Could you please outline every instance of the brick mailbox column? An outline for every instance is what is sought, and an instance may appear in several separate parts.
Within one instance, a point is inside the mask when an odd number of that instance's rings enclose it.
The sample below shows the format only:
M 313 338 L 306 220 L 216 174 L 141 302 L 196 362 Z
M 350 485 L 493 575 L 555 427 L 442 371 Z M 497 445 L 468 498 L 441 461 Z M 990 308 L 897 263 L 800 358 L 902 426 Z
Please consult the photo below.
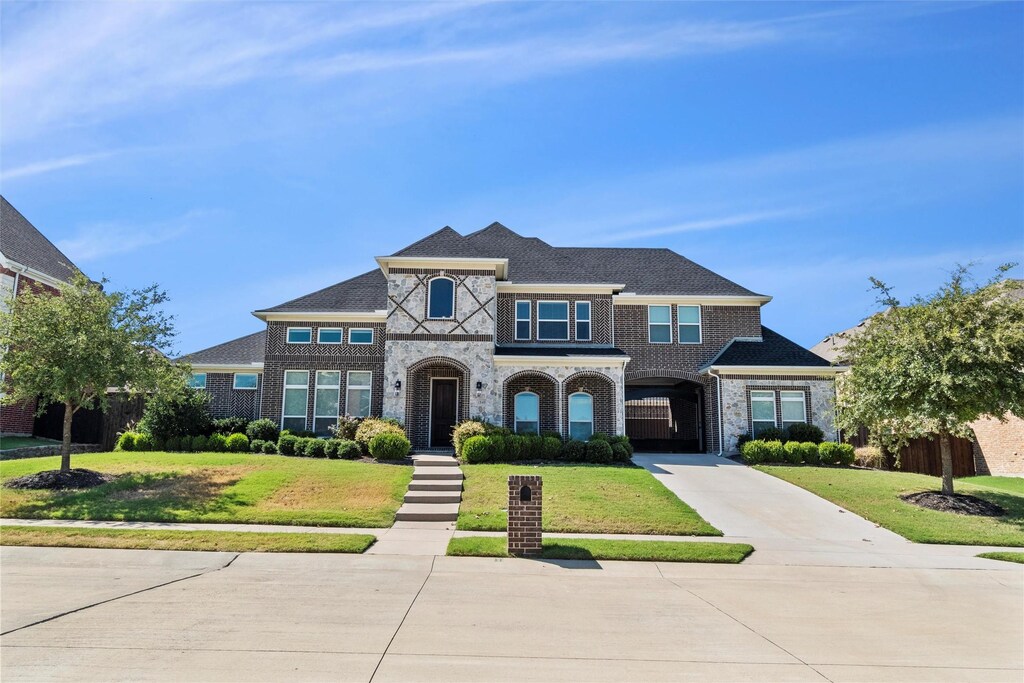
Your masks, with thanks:
M 542 514 L 542 477 L 537 475 L 510 475 L 508 479 L 508 526 L 507 543 L 509 555 L 531 556 L 540 554 L 542 542 L 541 522 Z

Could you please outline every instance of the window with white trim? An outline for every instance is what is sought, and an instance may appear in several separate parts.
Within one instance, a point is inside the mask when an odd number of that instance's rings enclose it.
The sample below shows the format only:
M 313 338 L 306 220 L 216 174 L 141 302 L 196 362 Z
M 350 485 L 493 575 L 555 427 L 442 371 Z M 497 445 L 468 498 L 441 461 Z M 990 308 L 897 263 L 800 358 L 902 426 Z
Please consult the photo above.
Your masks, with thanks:
M 343 328 L 318 328 L 318 333 L 317 342 L 321 344 L 342 344 L 344 339 L 343 334 Z
M 346 415 L 353 417 L 370 417 L 371 400 L 372 371 L 349 371 L 347 376 Z
M 672 343 L 672 335 L 671 306 L 667 305 L 650 305 L 648 308 L 649 330 L 649 343 Z
M 576 341 L 591 341 L 591 303 L 588 301 L 577 301 L 575 304 L 575 323 Z
M 233 389 L 240 390 L 255 390 L 258 386 L 258 373 L 234 373 L 233 380 Z
M 304 370 L 285 370 L 284 375 L 284 382 L 282 416 L 282 429 L 289 429 L 293 431 L 306 431 L 306 425 L 309 384 L 309 372 Z
M 189 382 L 189 387 L 196 389 L 206 389 L 207 373 L 192 373 Z
M 795 424 L 806 423 L 807 419 L 806 410 L 806 394 L 802 391 L 780 391 L 779 395 L 781 407 L 782 423 L 782 428 L 785 429 Z
M 329 426 L 337 424 L 339 412 L 340 394 L 340 371 L 317 371 L 315 387 L 313 430 L 317 435 L 326 435 L 330 434 Z
M 455 295 L 455 281 L 447 277 L 437 277 L 430 280 L 428 287 L 428 319 L 450 319 L 454 317 Z
M 539 396 L 535 393 L 527 391 L 515 394 L 514 401 L 514 427 L 516 433 L 531 434 L 539 434 Z
M 752 425 L 752 434 L 755 438 L 766 429 L 777 427 L 775 408 L 775 391 L 750 391 L 750 402 Z
M 515 340 L 531 340 L 531 301 L 519 300 L 515 302 Z
M 368 345 L 373 344 L 373 335 L 374 333 L 372 328 L 349 328 L 349 344 L 358 345 Z
M 311 343 L 312 339 L 312 335 L 311 328 L 305 327 L 288 327 L 286 341 L 290 344 L 296 344 Z
M 593 422 L 593 398 L 590 394 L 583 392 L 577 392 L 570 395 L 568 399 L 569 434 L 570 438 L 584 441 L 590 438 L 594 433 Z
M 699 305 L 677 305 L 678 331 L 678 342 L 681 344 L 701 344 L 701 310 Z
M 539 301 L 537 305 L 537 318 L 538 322 L 537 335 L 537 340 L 554 341 L 569 341 L 569 303 L 565 301 Z

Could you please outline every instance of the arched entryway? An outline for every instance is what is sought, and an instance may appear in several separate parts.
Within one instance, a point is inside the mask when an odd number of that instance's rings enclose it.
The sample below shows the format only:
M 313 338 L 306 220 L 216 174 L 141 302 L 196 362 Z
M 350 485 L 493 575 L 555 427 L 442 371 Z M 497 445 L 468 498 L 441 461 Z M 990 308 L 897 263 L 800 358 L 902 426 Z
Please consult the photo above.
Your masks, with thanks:
M 505 380 L 503 388 L 503 406 L 504 426 L 514 431 L 531 431 L 535 429 L 540 432 L 559 431 L 559 422 L 557 408 L 558 385 L 556 380 L 544 372 L 528 370 L 516 373 Z M 517 416 L 517 403 L 516 396 L 534 395 L 536 399 L 525 400 L 521 398 L 519 402 L 519 415 Z
M 452 430 L 455 425 L 469 417 L 469 393 L 470 373 L 468 367 L 456 360 L 443 357 L 434 357 L 422 360 L 408 368 L 406 386 L 406 431 L 414 448 L 422 449 L 433 448 L 450 448 L 452 444 Z
M 640 451 L 704 452 L 706 448 L 706 411 L 704 385 L 695 377 L 686 377 L 679 373 L 671 373 L 678 376 L 657 375 L 627 378 L 625 386 L 625 406 L 626 432 L 635 448 Z

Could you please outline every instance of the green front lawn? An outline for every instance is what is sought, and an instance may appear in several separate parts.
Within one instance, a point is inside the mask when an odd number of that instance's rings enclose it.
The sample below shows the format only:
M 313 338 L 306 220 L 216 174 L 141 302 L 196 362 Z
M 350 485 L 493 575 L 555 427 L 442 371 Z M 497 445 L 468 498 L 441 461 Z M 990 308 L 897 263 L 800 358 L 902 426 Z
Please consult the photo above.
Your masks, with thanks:
M 11 450 L 29 447 L 48 446 L 60 445 L 59 441 L 34 437 L 25 437 L 5 436 L 0 439 L 0 450 Z
M 742 544 L 702 542 L 642 541 L 626 540 L 545 538 L 542 542 L 541 559 L 653 561 L 678 562 L 740 563 L 753 551 L 752 545 Z M 448 556 L 509 557 L 506 539 L 502 537 L 457 537 L 450 540 L 447 552 Z
M 979 554 L 977 557 L 1015 563 L 1024 564 L 1024 553 L 1018 552 L 990 552 Z
M 371 463 L 265 455 L 214 453 L 116 453 L 72 455 L 72 466 L 120 475 L 116 481 L 93 489 L 68 491 L 32 491 L 3 488 L 0 498 L 0 516 L 10 518 L 113 520 L 226 523 L 255 523 L 355 527 L 386 527 L 392 524 L 411 477 L 412 467 Z M 59 456 L 0 462 L 0 480 L 59 467 Z
M 534 474 L 543 476 L 543 529 L 550 532 L 615 533 L 687 535 L 722 535 L 643 468 L 552 464 L 539 466 L 506 464 L 462 465 L 465 474 L 464 491 L 457 526 L 459 530 L 502 531 L 507 530 L 507 479 L 510 474 Z
M 986 476 L 974 476 L 957 479 L 954 486 L 964 483 L 983 486 L 1022 495 L 1024 495 L 1024 477 Z
M 1008 512 L 1002 517 L 969 516 L 925 509 L 899 499 L 900 494 L 929 490 L 941 490 L 940 478 L 919 474 L 870 470 L 800 466 L 757 466 L 760 470 L 790 482 L 866 518 L 914 542 L 975 545 L 1024 546 L 1024 495 L 957 480 L 954 487 L 955 492 L 973 495 L 999 505 Z
M 93 529 L 16 526 L 5 526 L 0 529 L 0 545 L 168 550 L 240 552 L 295 552 L 362 553 L 375 541 L 375 537 L 367 534 L 292 533 L 153 530 Z

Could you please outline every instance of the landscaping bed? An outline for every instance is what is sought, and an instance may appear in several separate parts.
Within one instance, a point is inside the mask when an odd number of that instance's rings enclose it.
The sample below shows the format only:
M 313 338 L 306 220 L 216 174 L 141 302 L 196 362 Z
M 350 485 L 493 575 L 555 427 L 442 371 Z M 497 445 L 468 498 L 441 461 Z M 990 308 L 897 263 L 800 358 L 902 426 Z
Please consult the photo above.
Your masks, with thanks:
M 75 547 L 125 549 L 243 552 L 306 552 L 329 553 L 362 553 L 374 543 L 375 537 L 368 534 L 350 534 L 257 532 L 96 529 L 20 526 L 5 526 L 0 529 L 0 545 L 20 546 Z
M 824 468 L 801 466 L 761 466 L 757 469 L 790 482 L 855 513 L 914 542 L 952 544 L 1010 546 L 1024 546 L 1024 496 L 1010 491 L 975 485 L 958 480 L 955 487 L 957 493 L 975 497 L 1004 510 L 1005 514 L 997 516 L 983 516 L 928 509 L 904 500 L 905 496 L 927 491 L 934 492 L 941 490 L 940 478 L 919 474 L 859 469 Z
M 742 562 L 753 550 L 752 546 L 745 544 L 698 542 L 646 541 L 626 540 L 546 538 L 542 543 L 541 559 L 591 560 L 735 563 Z M 457 537 L 450 541 L 447 552 L 451 556 L 509 557 L 506 539 L 501 537 Z
M 1024 553 L 1018 552 L 989 552 L 980 554 L 976 557 L 1016 563 L 1024 564 Z
M 537 464 L 491 464 L 463 465 L 464 491 L 457 526 L 459 530 L 502 531 L 507 529 L 507 480 L 511 473 L 543 476 L 543 530 L 551 532 L 582 533 L 617 533 L 720 536 L 721 532 L 713 527 L 644 469 L 630 466 L 571 465 L 562 463 Z
M 73 456 L 73 466 L 115 476 L 115 480 L 90 489 L 52 490 L 21 490 L 4 487 L 0 501 L 0 517 L 33 519 L 74 519 L 185 522 L 256 523 L 352 527 L 386 527 L 392 524 L 412 475 L 412 467 L 316 458 L 301 458 L 235 453 L 208 453 L 117 452 Z M 4 483 L 13 478 L 59 468 L 59 457 L 0 462 L 0 480 Z

